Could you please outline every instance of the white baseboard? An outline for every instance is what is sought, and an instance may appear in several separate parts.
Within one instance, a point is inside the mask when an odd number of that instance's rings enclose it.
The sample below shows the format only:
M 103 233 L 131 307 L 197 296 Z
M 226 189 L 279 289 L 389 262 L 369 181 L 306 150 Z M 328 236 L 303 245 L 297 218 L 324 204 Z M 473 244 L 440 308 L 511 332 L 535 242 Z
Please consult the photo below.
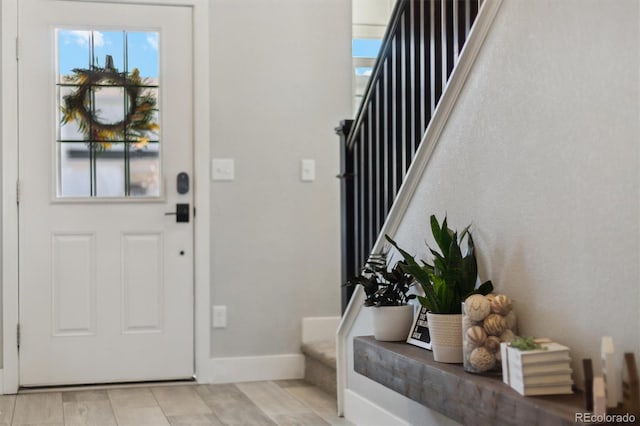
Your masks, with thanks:
M 2 369 L 0 369 L 0 394 L 6 394 L 6 393 L 4 389 L 4 380 L 3 374 L 4 376 L 4 370 Z
M 335 339 L 337 330 L 341 319 L 338 315 L 334 317 L 308 317 L 302 319 L 302 344 L 312 341 L 321 340 Z
M 397 425 L 398 426 L 405 425 L 410 426 L 410 424 L 356 393 L 346 388 L 344 394 L 344 416 L 347 420 L 356 425 L 379 426 Z
M 211 358 L 210 363 L 208 383 L 229 383 L 253 381 L 301 379 L 304 377 L 304 356 L 301 354 L 287 354 L 285 355 L 257 356 L 253 357 L 243 357 Z

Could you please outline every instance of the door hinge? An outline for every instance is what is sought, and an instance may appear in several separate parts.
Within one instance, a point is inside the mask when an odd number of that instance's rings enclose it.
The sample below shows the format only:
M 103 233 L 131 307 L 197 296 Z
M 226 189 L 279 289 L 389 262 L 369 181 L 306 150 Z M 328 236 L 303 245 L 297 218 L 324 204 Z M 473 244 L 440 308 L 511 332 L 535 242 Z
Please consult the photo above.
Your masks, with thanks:
M 18 179 L 16 182 L 16 202 L 18 206 L 20 203 L 20 182 Z
M 18 351 L 20 348 L 20 338 L 21 340 L 20 331 L 20 325 L 18 322 L 17 327 L 16 333 L 17 341 L 17 345 Z
M 195 219 L 196 213 L 196 208 L 194 205 L 193 210 L 193 216 Z
M 20 51 L 19 46 L 20 48 L 19 39 L 17 36 L 15 42 L 15 47 L 16 61 L 19 61 Z

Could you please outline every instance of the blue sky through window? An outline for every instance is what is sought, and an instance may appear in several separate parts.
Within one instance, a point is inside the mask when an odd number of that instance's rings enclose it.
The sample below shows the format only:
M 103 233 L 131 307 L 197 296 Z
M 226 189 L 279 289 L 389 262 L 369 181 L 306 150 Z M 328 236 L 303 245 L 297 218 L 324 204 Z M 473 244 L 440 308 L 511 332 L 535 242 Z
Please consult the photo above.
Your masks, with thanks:
M 372 67 L 357 67 L 356 66 L 355 71 L 356 76 L 370 76 L 372 72 Z
M 352 57 L 359 58 L 376 58 L 380 49 L 383 40 L 375 39 L 352 39 Z
M 60 75 L 70 75 L 73 68 L 90 68 L 90 41 L 93 37 L 94 53 L 94 64 L 104 68 L 106 55 L 112 55 L 114 62 L 114 66 L 121 72 L 125 70 L 124 45 L 124 39 L 125 35 L 123 31 L 90 31 L 59 29 L 58 34 L 58 65 Z M 138 68 L 142 77 L 151 78 L 158 78 L 158 68 L 159 64 L 158 53 L 158 32 L 127 32 L 128 71 L 132 72 L 133 68 Z

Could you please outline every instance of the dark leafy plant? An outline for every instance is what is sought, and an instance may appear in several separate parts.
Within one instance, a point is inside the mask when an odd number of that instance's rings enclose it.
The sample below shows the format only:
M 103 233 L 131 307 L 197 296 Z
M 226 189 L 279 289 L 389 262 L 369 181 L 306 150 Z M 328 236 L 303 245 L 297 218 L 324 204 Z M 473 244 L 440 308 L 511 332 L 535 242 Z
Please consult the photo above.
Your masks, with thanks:
M 494 289 L 490 280 L 475 288 L 478 276 L 476 259 L 474 249 L 473 239 L 468 226 L 460 234 L 448 228 L 446 215 L 441 226 L 436 217 L 432 215 L 430 219 L 432 233 L 440 251 L 439 252 L 426 245 L 433 258 L 432 265 L 423 260 L 420 265 L 412 255 L 400 248 L 396 242 L 387 235 L 385 237 L 400 253 L 404 257 L 403 271 L 411 275 L 421 286 L 426 296 L 418 296 L 421 305 L 433 313 L 440 314 L 461 314 L 461 304 L 469 296 L 476 293 L 486 295 Z M 466 244 L 466 254 L 462 254 L 461 246 Z
M 387 269 L 386 253 L 371 255 L 361 273 L 361 275 L 350 280 L 344 285 L 349 286 L 361 285 L 365 292 L 366 297 L 364 303 L 365 306 L 399 306 L 406 305 L 408 301 L 415 298 L 416 294 L 407 294 L 414 283 L 412 276 L 404 271 L 405 262 L 397 262 L 389 272 Z

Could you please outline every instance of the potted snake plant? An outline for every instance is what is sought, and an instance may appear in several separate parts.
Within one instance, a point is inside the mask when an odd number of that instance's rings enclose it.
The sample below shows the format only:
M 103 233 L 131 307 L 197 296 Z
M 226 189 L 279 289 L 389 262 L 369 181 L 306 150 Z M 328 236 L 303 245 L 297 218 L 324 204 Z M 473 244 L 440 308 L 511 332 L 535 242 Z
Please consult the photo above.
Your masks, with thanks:
M 413 321 L 414 305 L 408 304 L 409 300 L 415 299 L 417 295 L 409 293 L 414 281 L 411 275 L 404 271 L 405 262 L 397 262 L 389 271 L 387 264 L 387 253 L 371 254 L 360 275 L 348 281 L 345 285 L 350 286 L 362 285 L 365 293 L 364 305 L 372 309 L 374 328 L 374 337 L 381 341 L 395 341 L 406 340 Z
M 400 253 L 404 259 L 403 271 L 411 275 L 420 285 L 425 295 L 419 297 L 420 304 L 428 310 L 427 317 L 435 361 L 461 364 L 463 360 L 462 341 L 462 303 L 468 296 L 478 293 L 484 295 L 488 294 L 494 289 L 490 280 L 477 287 L 478 279 L 477 264 L 473 239 L 468 225 L 460 234 L 448 227 L 446 215 L 441 225 L 433 214 L 430 218 L 431 232 L 440 251 L 427 246 L 432 258 L 431 263 L 427 261 L 418 261 L 406 251 L 400 248 L 396 242 L 387 235 L 387 239 Z M 466 253 L 462 253 L 462 246 L 466 246 Z

